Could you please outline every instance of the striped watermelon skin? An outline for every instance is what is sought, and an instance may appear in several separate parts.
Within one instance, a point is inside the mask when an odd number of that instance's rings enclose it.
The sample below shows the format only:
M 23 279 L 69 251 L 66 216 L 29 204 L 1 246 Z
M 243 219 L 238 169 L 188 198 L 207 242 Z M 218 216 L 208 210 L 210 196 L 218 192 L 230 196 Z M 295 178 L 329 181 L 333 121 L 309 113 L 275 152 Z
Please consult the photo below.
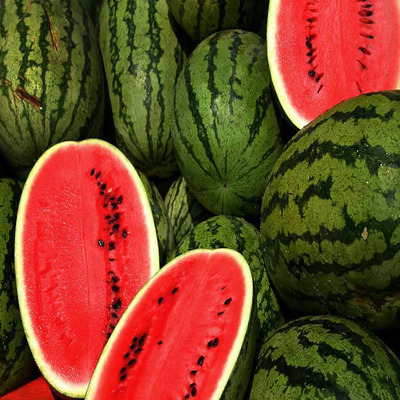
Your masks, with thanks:
M 134 165 L 148 176 L 165 177 L 171 176 L 178 170 L 174 155 L 171 129 L 173 118 L 173 100 L 176 81 L 185 59 L 184 54 L 176 36 L 168 14 L 168 7 L 165 0 L 104 0 L 100 14 L 100 43 L 108 85 L 116 132 L 116 141 L 119 148 L 124 152 Z
M 33 375 L 36 371 L 34 362 L 26 340 L 20 316 L 16 288 L 14 266 L 14 244 L 15 222 L 22 185 L 17 181 L 10 179 L 0 179 L 0 396 L 2 396 L 27 382 Z
M 157 234 L 159 249 L 160 265 L 163 265 L 167 255 L 175 246 L 175 238 L 172 226 L 168 216 L 166 206 L 156 186 L 146 176 L 146 175 L 138 171 L 138 173 L 142 182 L 148 198 L 152 213 Z
M 392 400 L 400 398 L 400 363 L 392 351 L 370 332 L 355 323 L 343 318 L 327 316 L 303 317 L 292 321 L 278 330 L 272 338 L 264 344 L 260 352 L 250 396 L 250 400 L 292 400 L 338 399 L 357 400 L 361 399 L 370 400 Z
M 229 0 L 215 1 L 193 0 L 167 0 L 171 13 L 188 35 L 198 42 L 204 39 L 213 33 L 231 28 L 250 29 L 255 25 L 257 20 L 259 7 L 267 8 L 267 2 L 264 0 Z
M 96 40 L 93 25 L 84 8 L 78 0 L 33 0 L 29 2 L 22 0 L 3 0 L 0 4 L 0 153 L 9 160 L 18 175 L 25 177 L 37 159 L 46 149 L 59 142 L 69 140 L 80 140 L 90 137 L 98 137 L 101 133 L 103 121 L 104 91 L 100 54 Z
M 196 225 L 212 216 L 195 198 L 189 189 L 183 177 L 179 177 L 176 181 L 173 182 L 165 197 L 165 203 L 169 219 L 173 228 L 176 243 L 180 243 L 185 236 L 191 231 L 193 230 Z
M 227 248 L 237 251 L 244 256 L 250 267 L 252 273 L 254 292 L 257 308 L 257 313 L 260 324 L 260 340 L 262 344 L 273 332 L 283 324 L 283 318 L 276 298 L 273 290 L 270 285 L 266 266 L 261 248 L 261 240 L 259 231 L 251 224 L 246 221 L 243 218 L 219 215 L 208 219 L 198 224 L 178 245 L 168 258 L 171 260 L 177 256 L 185 253 L 190 250 L 199 249 L 208 249 Z
M 214 34 L 201 43 L 191 55 L 180 75 L 177 83 L 175 101 L 175 123 L 173 133 L 175 149 L 182 174 L 188 186 L 199 202 L 214 214 L 223 214 L 240 216 L 259 215 L 262 195 L 265 189 L 265 181 L 267 176 L 283 148 L 278 126 L 271 98 L 271 85 L 266 55 L 265 42 L 255 34 L 238 30 L 230 30 Z
M 318 314 L 327 313 L 338 314 L 363 321 L 371 328 L 389 328 L 399 325 L 400 309 L 399 289 L 400 275 L 400 204 L 399 200 L 400 172 L 400 91 L 390 91 L 363 95 L 346 101 L 323 114 L 297 134 L 291 141 L 271 172 L 264 197 L 261 220 L 261 231 L 268 259 L 268 273 L 279 294 L 292 310 L 300 314 Z

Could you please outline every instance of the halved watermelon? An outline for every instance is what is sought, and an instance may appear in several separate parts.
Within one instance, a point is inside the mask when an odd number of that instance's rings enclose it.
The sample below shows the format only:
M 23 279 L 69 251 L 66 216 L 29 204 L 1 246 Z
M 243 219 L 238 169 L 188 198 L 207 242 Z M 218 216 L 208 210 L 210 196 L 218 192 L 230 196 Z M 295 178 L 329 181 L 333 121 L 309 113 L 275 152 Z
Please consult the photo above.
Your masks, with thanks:
M 57 392 L 72 398 L 83 398 L 95 366 L 104 346 L 120 317 L 137 292 L 159 268 L 157 238 L 149 203 L 140 179 L 132 165 L 118 149 L 100 140 L 89 140 L 78 143 L 67 142 L 54 146 L 39 159 L 28 178 L 22 195 L 17 218 L 15 256 L 18 295 L 23 324 L 32 353 L 44 377 Z
M 249 377 L 254 351 L 248 340 L 251 334 L 252 280 L 249 266 L 240 254 L 230 249 L 214 250 L 194 250 L 175 259 L 161 270 L 138 294 L 128 308 L 106 346 L 96 368 L 87 393 L 86 400 L 166 400 L 195 398 L 199 400 L 242 399 Z M 245 368 L 236 367 L 246 359 L 247 363 Z
M 396 89 L 400 88 L 400 0 L 356 0 L 352 1 L 328 0 L 321 2 L 317 0 L 270 0 L 267 27 L 267 36 L 268 58 L 273 84 L 283 109 L 294 125 L 301 128 L 328 109 L 346 99 L 363 93 Z

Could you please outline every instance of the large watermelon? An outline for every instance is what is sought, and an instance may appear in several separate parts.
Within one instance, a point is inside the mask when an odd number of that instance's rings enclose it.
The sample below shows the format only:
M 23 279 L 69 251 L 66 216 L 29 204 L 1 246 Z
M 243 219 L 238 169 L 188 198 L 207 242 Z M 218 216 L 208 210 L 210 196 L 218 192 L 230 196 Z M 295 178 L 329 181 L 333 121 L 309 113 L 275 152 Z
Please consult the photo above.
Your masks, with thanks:
M 196 199 L 190 191 L 183 177 L 181 177 L 172 183 L 172 184 L 165 197 L 165 203 L 169 219 L 173 229 L 176 243 L 180 243 L 183 238 L 199 223 L 212 216 L 211 213 L 202 206 Z
M 61 141 L 72 140 L 79 140 L 100 135 L 103 121 L 104 89 L 100 54 L 95 36 L 93 25 L 84 8 L 78 0 L 32 0 L 28 2 L 21 0 L 5 0 L 0 2 L 0 154 L 8 159 L 18 174 L 25 176 L 42 153 L 49 147 Z
M 278 330 L 275 334 L 261 349 L 249 400 L 313 400 L 317 399 L 364 400 L 394 400 L 400 398 L 400 363 L 396 356 L 376 337 L 365 329 L 352 322 L 342 318 L 326 316 L 306 317 L 292 321 Z
M 252 281 L 249 267 L 242 255 L 230 250 L 196 250 L 179 257 L 160 270 L 144 287 L 133 300 L 107 344 L 96 368 L 86 396 L 86 400 L 155 400 L 195 398 L 199 400 L 242 400 L 249 378 L 255 351 L 253 330 L 252 305 Z
M 265 42 L 255 34 L 238 30 L 229 30 L 212 35 L 201 43 L 190 56 L 177 82 L 175 101 L 175 122 L 173 136 L 179 165 L 187 185 L 201 204 L 215 214 L 225 214 L 241 216 L 252 215 L 259 215 L 261 199 L 265 188 L 265 179 L 282 150 L 281 138 L 271 98 L 270 80 L 265 46 Z
M 232 28 L 250 29 L 256 27 L 260 16 L 259 10 L 267 8 L 267 0 L 230 0 L 216 1 L 194 0 L 167 0 L 170 10 L 172 14 L 188 35 L 198 42 L 204 39 L 208 36 L 216 32 Z
M 179 255 L 183 254 L 188 251 L 201 248 L 206 249 L 228 248 L 237 251 L 244 256 L 250 267 L 254 285 L 254 292 L 257 309 L 258 318 L 260 323 L 260 339 L 262 344 L 278 327 L 282 326 L 283 320 L 277 300 L 269 282 L 266 266 L 261 249 L 261 244 L 260 235 L 257 229 L 252 225 L 241 218 L 221 215 L 213 217 L 205 221 L 200 223 L 186 236 L 169 257 L 170 260 Z
M 20 195 L 22 188 L 21 184 L 11 179 L 0 179 L 0 396 L 22 385 L 31 377 L 35 370 L 34 362 L 25 337 L 19 311 L 15 281 L 14 262 L 14 239 L 15 223 Z
M 282 299 L 297 313 L 335 313 L 362 320 L 372 328 L 388 328 L 400 324 L 400 300 L 399 296 L 400 264 L 400 91 L 390 91 L 360 96 L 347 100 L 324 114 L 298 133 L 291 141 L 271 172 L 263 201 L 261 229 L 269 260 L 267 264 L 269 275 Z
M 175 84 L 184 61 L 184 54 L 176 36 L 168 14 L 168 7 L 165 0 L 104 0 L 100 15 L 100 42 L 109 90 L 116 132 L 116 140 L 119 148 L 125 153 L 135 166 L 149 176 L 167 177 L 172 175 L 178 170 L 174 156 L 171 132 L 173 117 L 173 101 Z
M 32 170 L 24 187 L 19 207 L 16 226 L 15 257 L 18 296 L 23 324 L 32 353 L 44 377 L 55 390 L 68 397 L 83 398 L 98 359 L 104 346 L 126 308 L 139 290 L 158 269 L 159 261 L 156 233 L 149 203 L 142 183 L 134 168 L 120 151 L 106 142 L 93 139 L 80 142 L 65 142 L 54 146 L 42 155 Z

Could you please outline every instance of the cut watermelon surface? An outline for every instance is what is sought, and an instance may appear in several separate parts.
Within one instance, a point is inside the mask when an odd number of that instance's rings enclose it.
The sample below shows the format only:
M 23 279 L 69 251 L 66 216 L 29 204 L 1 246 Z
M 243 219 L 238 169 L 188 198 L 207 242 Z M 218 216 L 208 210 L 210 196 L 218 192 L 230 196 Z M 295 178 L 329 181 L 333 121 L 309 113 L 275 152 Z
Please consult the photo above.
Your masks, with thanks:
M 400 88 L 400 2 L 396 0 L 358 0 L 354 1 L 330 0 L 323 1 L 315 0 L 270 0 L 267 30 L 268 57 L 273 83 L 280 102 L 287 116 L 297 127 L 301 128 L 328 109 L 348 98 L 364 93 Z
M 0 398 L 0 400 L 53 400 L 54 397 L 48 385 L 42 376 L 33 381 Z
M 249 325 L 252 302 L 252 281 L 249 266 L 240 254 L 231 250 L 195 250 L 177 258 L 166 266 L 140 291 L 131 304 L 108 342 L 96 368 L 86 396 L 86 400 L 126 400 L 130 399 L 151 400 L 166 400 L 195 398 L 201 400 L 214 400 L 221 398 L 237 361 Z M 242 382 L 245 388 L 247 382 Z
M 134 168 L 120 151 L 107 143 L 97 140 L 88 140 L 80 143 L 67 142 L 54 146 L 41 157 L 32 171 L 25 185 L 18 212 L 16 232 L 16 270 L 18 294 L 23 323 L 29 344 L 35 359 L 44 376 L 56 391 L 64 395 L 75 398 L 83 398 L 95 366 L 104 346 L 124 311 L 137 292 L 158 269 L 158 252 L 156 232 L 148 201 L 142 184 Z

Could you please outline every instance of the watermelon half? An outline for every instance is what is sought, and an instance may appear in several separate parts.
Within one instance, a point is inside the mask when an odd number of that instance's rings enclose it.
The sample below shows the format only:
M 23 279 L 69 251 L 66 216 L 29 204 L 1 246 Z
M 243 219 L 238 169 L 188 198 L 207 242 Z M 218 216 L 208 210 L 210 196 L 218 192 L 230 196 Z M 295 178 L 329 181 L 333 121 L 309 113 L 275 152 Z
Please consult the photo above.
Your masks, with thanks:
M 195 250 L 178 257 L 162 269 L 139 293 L 130 305 L 107 344 L 96 368 L 87 393 L 86 400 L 126 400 L 131 399 L 156 400 L 189 399 L 208 400 L 227 399 L 240 400 L 243 396 L 234 391 L 225 396 L 230 384 L 246 388 L 247 382 L 243 382 L 234 372 L 248 330 L 252 305 L 252 280 L 249 266 L 240 254 L 230 249 L 214 250 Z
M 34 357 L 44 377 L 55 390 L 61 394 L 73 398 L 83 398 L 95 366 L 105 344 L 122 314 L 137 292 L 159 268 L 157 238 L 149 203 L 141 181 L 132 165 L 120 151 L 105 142 L 93 139 L 78 143 L 67 142 L 54 146 L 39 159 L 29 176 L 23 191 L 17 216 L 15 258 L 18 296 L 24 329 Z
M 270 0 L 267 27 L 267 36 L 268 58 L 273 84 L 283 109 L 288 117 L 297 127 L 301 128 L 328 109 L 349 98 L 364 93 L 400 88 L 400 0 L 358 0 L 353 1 L 329 0 L 322 2 L 315 0 Z

